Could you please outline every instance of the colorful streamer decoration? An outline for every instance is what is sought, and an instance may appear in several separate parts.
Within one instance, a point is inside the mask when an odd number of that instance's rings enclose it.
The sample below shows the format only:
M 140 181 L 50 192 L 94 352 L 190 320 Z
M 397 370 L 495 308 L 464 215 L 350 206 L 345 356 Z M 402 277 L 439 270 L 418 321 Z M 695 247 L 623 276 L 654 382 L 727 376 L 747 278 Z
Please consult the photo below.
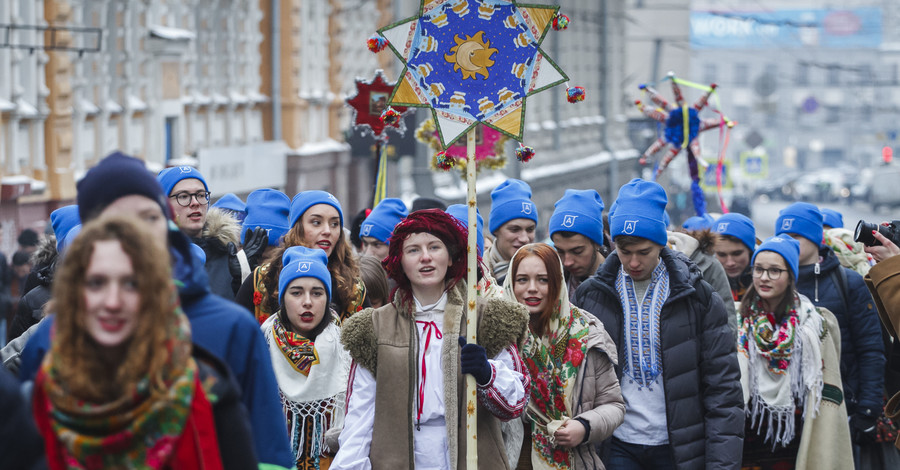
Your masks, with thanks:
M 452 167 L 460 170 L 463 177 L 467 166 L 466 144 L 465 139 L 460 138 L 444 150 L 433 119 L 427 119 L 421 123 L 415 133 L 416 139 L 430 147 L 435 153 L 432 158 L 431 167 L 436 170 L 447 171 Z M 505 149 L 506 143 L 510 140 L 508 136 L 489 127 L 479 125 L 476 129 L 476 172 L 486 169 L 495 170 L 504 168 L 506 164 Z M 442 163 L 440 158 L 449 159 L 451 164 L 449 166 Z
M 647 106 L 640 100 L 635 101 L 636 106 L 647 116 L 658 121 L 664 128 L 661 136 L 645 150 L 640 159 L 642 165 L 648 164 L 653 155 L 664 148 L 668 149 L 665 155 L 655 166 L 653 180 L 657 179 L 676 156 L 684 149 L 687 154 L 690 176 L 692 181 L 691 188 L 692 198 L 697 215 L 701 216 L 706 213 L 705 199 L 700 183 L 700 167 L 708 164 L 701 158 L 699 138 L 699 133 L 715 128 L 720 128 L 720 144 L 717 174 L 717 189 L 723 212 L 728 212 L 722 197 L 721 173 L 728 141 L 728 135 L 735 122 L 729 120 L 719 109 L 715 83 L 707 86 L 676 78 L 671 71 L 664 80 L 670 80 L 676 103 L 670 103 L 665 99 L 651 86 L 643 84 L 639 87 L 656 107 L 652 108 Z M 692 105 L 687 105 L 680 86 L 686 86 L 703 91 L 703 95 Z M 708 106 L 711 97 L 716 101 L 714 111 L 719 117 L 702 119 L 699 113 Z

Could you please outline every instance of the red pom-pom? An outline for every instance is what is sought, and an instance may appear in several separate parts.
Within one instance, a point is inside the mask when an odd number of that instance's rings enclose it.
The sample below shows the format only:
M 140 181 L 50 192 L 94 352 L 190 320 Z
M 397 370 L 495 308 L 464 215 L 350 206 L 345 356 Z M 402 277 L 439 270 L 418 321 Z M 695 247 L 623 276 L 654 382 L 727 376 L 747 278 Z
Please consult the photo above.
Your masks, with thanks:
M 558 31 L 567 29 L 569 22 L 569 17 L 563 14 L 557 13 L 554 17 L 552 21 L 552 26 L 554 30 Z
M 567 98 L 568 102 L 573 103 L 584 101 L 585 97 L 585 88 L 581 87 L 576 86 L 576 87 L 567 88 Z
M 526 163 L 531 160 L 534 156 L 535 152 L 534 148 L 527 146 L 520 146 L 515 151 L 517 159 L 522 162 Z
M 388 126 L 394 125 L 400 120 L 401 114 L 391 107 L 388 107 L 381 115 L 379 119 L 384 124 Z
M 378 35 L 374 35 L 367 39 L 367 45 L 370 51 L 377 53 L 385 49 L 388 45 L 388 40 Z
M 448 156 L 446 151 L 442 151 L 436 154 L 436 163 L 437 167 L 444 171 L 448 171 L 453 168 L 454 164 L 454 160 L 452 157 Z

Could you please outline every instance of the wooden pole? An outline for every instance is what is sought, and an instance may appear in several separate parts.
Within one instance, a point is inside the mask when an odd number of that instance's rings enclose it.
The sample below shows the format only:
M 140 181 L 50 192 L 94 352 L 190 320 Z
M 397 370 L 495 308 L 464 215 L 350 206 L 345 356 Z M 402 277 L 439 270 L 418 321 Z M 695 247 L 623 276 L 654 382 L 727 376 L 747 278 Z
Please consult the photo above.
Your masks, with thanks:
M 478 321 L 476 308 L 477 286 L 477 229 L 476 170 L 476 132 L 474 127 L 467 133 L 467 164 L 466 168 L 468 220 L 467 275 L 467 342 L 471 344 L 477 343 L 477 325 Z M 466 435 L 467 445 L 466 466 L 467 470 L 478 470 L 477 441 L 477 385 L 473 375 L 466 375 Z

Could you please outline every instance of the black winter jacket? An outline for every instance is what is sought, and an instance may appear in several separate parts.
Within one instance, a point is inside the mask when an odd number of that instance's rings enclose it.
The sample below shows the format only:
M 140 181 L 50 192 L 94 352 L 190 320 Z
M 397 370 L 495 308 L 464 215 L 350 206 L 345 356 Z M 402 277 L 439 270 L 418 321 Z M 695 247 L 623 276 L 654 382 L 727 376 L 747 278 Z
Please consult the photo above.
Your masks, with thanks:
M 739 469 L 741 461 L 745 417 L 734 333 L 729 328 L 722 298 L 702 278 L 699 268 L 682 254 L 665 247 L 660 254 L 669 274 L 670 294 L 663 307 L 660 319 L 663 382 L 666 395 L 666 416 L 670 442 L 676 469 Z M 577 289 L 575 303 L 601 320 L 617 346 L 620 365 L 616 367 L 617 377 L 622 378 L 621 365 L 625 359 L 623 309 L 614 285 L 621 263 L 614 251 L 596 273 Z
M 800 293 L 807 297 L 818 307 L 824 307 L 831 311 L 838 320 L 841 336 L 841 349 L 840 368 L 848 415 L 868 409 L 876 415 L 880 414 L 883 403 L 883 394 L 885 355 L 881 325 L 870 293 L 861 275 L 852 270 L 842 267 L 837 257 L 828 247 L 820 249 L 819 273 L 816 275 L 816 264 L 800 266 L 797 288 Z M 845 306 L 840 285 L 838 269 L 843 270 L 847 284 Z

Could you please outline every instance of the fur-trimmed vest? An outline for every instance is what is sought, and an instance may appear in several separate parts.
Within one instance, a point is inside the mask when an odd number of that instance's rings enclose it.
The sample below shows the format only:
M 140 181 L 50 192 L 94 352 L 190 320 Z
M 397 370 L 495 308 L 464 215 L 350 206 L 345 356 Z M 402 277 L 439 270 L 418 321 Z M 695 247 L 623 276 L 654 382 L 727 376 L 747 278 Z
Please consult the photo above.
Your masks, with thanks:
M 372 372 L 376 379 L 375 414 L 370 456 L 373 469 L 405 469 L 414 467 L 414 400 L 416 386 L 417 332 L 414 320 L 414 307 L 398 292 L 392 302 L 378 309 L 366 309 L 349 318 L 343 325 L 342 342 L 356 362 Z M 459 346 L 455 338 L 466 333 L 465 282 L 460 281 L 449 290 L 443 325 L 445 339 L 442 343 L 442 376 L 444 384 L 444 399 L 451 469 L 466 469 L 464 376 L 459 371 Z M 523 306 L 501 299 L 478 298 L 477 310 L 479 316 L 478 343 L 484 347 L 490 359 L 510 345 L 521 346 L 527 330 L 528 314 Z M 478 467 L 487 470 L 508 468 L 499 420 L 479 402 L 478 407 Z

